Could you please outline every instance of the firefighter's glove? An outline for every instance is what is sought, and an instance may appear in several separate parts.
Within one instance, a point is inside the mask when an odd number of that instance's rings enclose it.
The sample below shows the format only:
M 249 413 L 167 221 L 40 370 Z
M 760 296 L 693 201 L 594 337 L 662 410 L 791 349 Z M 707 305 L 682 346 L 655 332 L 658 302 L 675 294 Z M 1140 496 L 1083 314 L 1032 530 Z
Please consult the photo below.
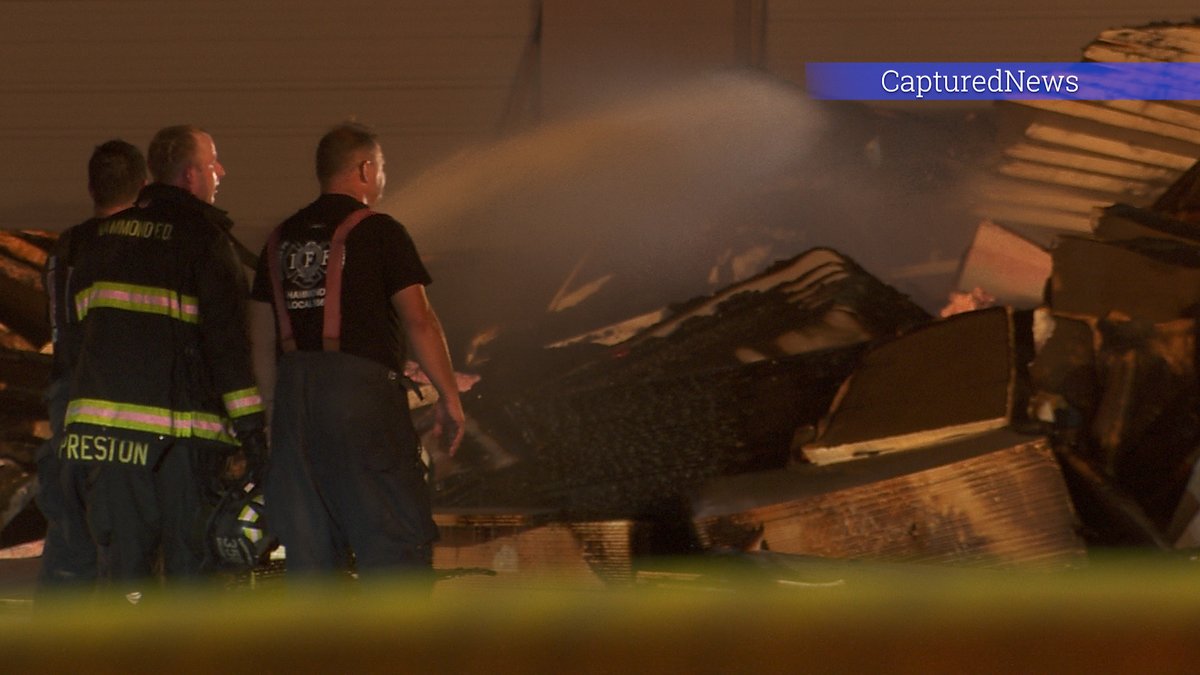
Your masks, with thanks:
M 240 488 L 250 484 L 260 484 L 265 478 L 268 466 L 269 451 L 265 431 L 257 430 L 239 435 L 240 447 L 227 453 L 221 472 L 221 482 L 228 488 Z

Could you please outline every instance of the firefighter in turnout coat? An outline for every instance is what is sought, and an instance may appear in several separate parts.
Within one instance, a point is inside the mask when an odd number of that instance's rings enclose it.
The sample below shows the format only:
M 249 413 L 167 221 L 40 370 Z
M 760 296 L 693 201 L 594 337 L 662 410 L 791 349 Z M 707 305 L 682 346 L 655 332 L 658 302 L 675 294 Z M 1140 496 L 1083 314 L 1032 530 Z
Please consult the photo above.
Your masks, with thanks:
M 143 190 L 134 206 L 94 226 L 73 271 L 73 319 L 64 341 L 74 364 L 64 438 L 58 451 L 63 462 L 85 464 L 90 474 L 85 498 L 90 529 L 101 551 L 102 568 L 131 600 L 138 599 L 147 579 L 155 575 L 160 560 L 165 577 L 195 576 L 203 570 L 206 549 L 202 534 L 206 493 L 216 477 L 255 480 L 265 463 L 264 414 L 251 365 L 245 313 L 246 279 L 235 257 L 226 214 L 212 205 L 223 170 L 210 135 L 196 127 L 182 126 L 160 130 L 149 147 L 148 162 L 154 182 Z

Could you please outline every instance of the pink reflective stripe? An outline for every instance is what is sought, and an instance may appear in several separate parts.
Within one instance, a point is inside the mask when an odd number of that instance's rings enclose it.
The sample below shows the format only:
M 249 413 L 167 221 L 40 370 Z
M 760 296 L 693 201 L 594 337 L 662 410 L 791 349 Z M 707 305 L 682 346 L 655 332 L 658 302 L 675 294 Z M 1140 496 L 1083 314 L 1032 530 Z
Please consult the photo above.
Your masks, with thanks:
M 163 435 L 182 437 L 192 436 L 208 438 L 227 443 L 236 443 L 232 427 L 226 419 L 218 415 L 197 411 L 174 411 L 162 408 L 89 399 L 76 399 L 69 404 L 66 415 L 67 423 L 93 424 Z
M 130 422 L 157 427 L 167 430 L 174 428 L 191 429 L 199 429 L 217 433 L 225 430 L 225 426 L 221 421 L 192 418 L 173 419 L 170 415 L 157 414 L 125 410 L 116 410 L 109 408 L 85 405 L 80 405 L 75 408 L 74 412 L 78 415 L 86 415 L 90 417 L 106 419 L 123 422 Z
M 126 410 L 116 410 L 108 407 L 88 405 L 84 404 L 76 407 L 74 411 L 78 414 L 117 421 L 133 422 L 162 428 L 166 430 L 172 428 L 172 417 L 168 415 Z
M 226 425 L 219 421 L 210 421 L 194 418 L 188 421 L 190 428 L 203 430 L 214 434 L 218 434 L 227 432 Z
M 354 211 L 335 229 L 331 243 L 329 266 L 326 271 L 326 290 L 323 315 L 322 348 L 327 351 L 340 351 L 341 312 L 341 296 L 342 282 L 345 259 L 345 241 L 350 233 L 362 220 L 376 214 L 372 210 L 363 208 Z
M 260 410 L 262 407 L 262 397 L 256 394 L 228 401 L 226 405 L 231 414 L 246 409 Z
M 167 291 L 142 291 L 111 287 L 103 283 L 90 288 L 82 294 L 77 305 L 77 313 L 82 317 L 93 304 L 101 304 L 114 303 L 162 308 L 168 310 L 167 314 L 192 320 L 199 315 L 198 303 L 183 300 Z

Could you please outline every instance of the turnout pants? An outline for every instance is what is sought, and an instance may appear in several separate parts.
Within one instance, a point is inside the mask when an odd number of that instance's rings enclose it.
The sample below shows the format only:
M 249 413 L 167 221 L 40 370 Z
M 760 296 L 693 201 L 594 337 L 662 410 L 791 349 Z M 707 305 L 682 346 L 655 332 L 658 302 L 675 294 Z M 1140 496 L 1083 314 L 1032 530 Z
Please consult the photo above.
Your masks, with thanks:
M 101 553 L 101 567 L 119 591 L 126 592 L 145 590 L 147 580 L 156 575 L 160 553 L 163 575 L 168 578 L 196 577 L 203 572 L 206 550 L 203 539 L 206 509 L 205 486 L 201 462 L 203 451 L 188 443 L 175 442 L 152 467 L 67 460 L 66 465 L 88 467 L 89 477 L 86 500 L 88 524 Z
M 360 577 L 368 578 L 384 571 L 407 572 L 412 579 L 431 579 L 432 543 L 438 535 L 431 516 L 430 496 L 419 452 L 419 441 L 410 417 L 403 381 L 399 374 L 367 359 L 339 352 L 288 352 L 280 358 L 271 433 L 271 468 L 265 486 L 267 521 L 285 547 L 289 575 L 334 571 L 347 565 L 349 548 Z
M 79 464 L 68 466 L 58 457 L 58 448 L 63 438 L 63 423 L 67 402 L 67 383 L 64 378 L 51 383 L 47 393 L 47 402 L 52 435 L 38 450 L 37 471 L 39 486 L 37 503 L 48 524 L 42 557 L 42 565 L 39 575 L 39 591 L 59 587 L 87 586 L 95 582 L 97 574 L 97 551 L 86 521 L 85 499 L 89 468 Z

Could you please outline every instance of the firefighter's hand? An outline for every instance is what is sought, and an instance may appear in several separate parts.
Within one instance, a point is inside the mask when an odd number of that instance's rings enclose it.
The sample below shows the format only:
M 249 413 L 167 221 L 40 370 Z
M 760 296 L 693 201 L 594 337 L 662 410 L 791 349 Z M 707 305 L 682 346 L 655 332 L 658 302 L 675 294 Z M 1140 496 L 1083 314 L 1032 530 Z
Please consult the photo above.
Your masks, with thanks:
M 440 441 L 443 447 L 450 456 L 454 456 L 463 439 L 465 432 L 465 416 L 460 399 L 456 396 L 451 398 L 440 397 L 436 405 L 435 425 L 433 431 L 434 437 Z

